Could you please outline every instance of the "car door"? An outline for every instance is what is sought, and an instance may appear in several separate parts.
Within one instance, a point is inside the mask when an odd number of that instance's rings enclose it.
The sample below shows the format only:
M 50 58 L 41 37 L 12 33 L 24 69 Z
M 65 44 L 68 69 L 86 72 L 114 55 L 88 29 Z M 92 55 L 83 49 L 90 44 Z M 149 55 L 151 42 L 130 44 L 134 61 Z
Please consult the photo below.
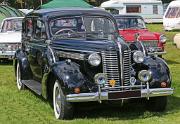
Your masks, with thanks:
M 47 36 L 45 32 L 45 25 L 43 21 L 39 18 L 34 17 L 32 22 L 33 28 L 33 32 L 31 37 L 29 41 L 27 46 L 28 48 L 28 62 L 29 60 L 31 70 L 33 74 L 33 80 L 40 82 L 41 82 L 43 74 L 44 67 L 44 63 L 43 59 L 44 53 L 46 49 L 46 43 L 45 45 L 46 36 Z

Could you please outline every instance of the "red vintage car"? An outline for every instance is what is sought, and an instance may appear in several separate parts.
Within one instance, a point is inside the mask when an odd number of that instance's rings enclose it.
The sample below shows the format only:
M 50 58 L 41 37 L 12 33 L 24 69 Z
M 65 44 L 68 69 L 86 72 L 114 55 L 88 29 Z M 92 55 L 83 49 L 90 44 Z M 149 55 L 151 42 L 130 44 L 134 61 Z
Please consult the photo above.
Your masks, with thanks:
M 141 16 L 133 15 L 116 15 L 114 16 L 117 22 L 119 30 L 119 33 L 124 39 L 127 43 L 134 42 L 138 39 L 135 38 L 136 33 L 137 34 L 139 35 L 138 40 L 141 41 L 144 46 L 149 54 L 155 54 L 159 56 L 163 56 L 161 55 L 166 53 L 165 49 L 164 51 L 165 42 L 166 44 L 166 39 L 165 35 L 164 35 L 160 33 L 147 31 L 149 30 L 147 29 L 144 21 L 142 17 Z

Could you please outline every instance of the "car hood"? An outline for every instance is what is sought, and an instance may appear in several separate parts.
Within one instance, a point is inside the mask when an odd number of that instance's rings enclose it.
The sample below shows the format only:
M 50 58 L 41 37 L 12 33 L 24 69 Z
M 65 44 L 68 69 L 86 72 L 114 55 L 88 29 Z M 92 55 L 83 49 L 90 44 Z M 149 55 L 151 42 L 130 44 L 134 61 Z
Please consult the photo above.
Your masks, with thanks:
M 139 40 L 143 41 L 154 40 L 158 40 L 158 39 L 154 33 L 150 32 L 146 29 L 138 30 L 140 29 L 133 29 L 127 30 L 123 29 L 125 30 L 119 30 L 119 34 L 123 37 L 125 41 L 130 42 L 136 41 L 135 40 L 135 34 L 137 34 L 138 33 L 140 37 L 139 36 Z
M 116 45 L 117 46 L 115 41 L 102 40 L 98 41 L 98 40 L 96 41 L 92 40 L 94 41 L 89 40 L 91 41 L 81 40 L 55 40 L 54 42 L 53 40 L 51 46 L 56 50 L 62 50 L 69 51 L 74 52 L 72 51 L 87 52 L 92 52 L 96 51 L 97 52 L 104 51 L 112 49 L 116 49 Z
M 0 33 L 0 43 L 20 43 L 21 41 L 21 32 L 6 32 L 4 33 Z

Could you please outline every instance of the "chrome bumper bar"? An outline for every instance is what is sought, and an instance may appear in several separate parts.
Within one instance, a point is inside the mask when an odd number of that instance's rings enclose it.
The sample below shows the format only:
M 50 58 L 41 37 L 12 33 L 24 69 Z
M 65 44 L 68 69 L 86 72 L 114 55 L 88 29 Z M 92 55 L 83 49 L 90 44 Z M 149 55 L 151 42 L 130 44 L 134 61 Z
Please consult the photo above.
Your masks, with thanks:
M 162 55 L 168 53 L 165 51 L 161 52 L 154 52 L 150 53 L 149 51 L 148 55 Z
M 133 98 L 147 98 L 151 97 L 164 96 L 172 95 L 173 93 L 173 89 L 171 88 L 156 88 L 154 89 L 141 89 L 140 91 L 140 95 L 132 97 L 127 97 L 114 99 L 110 99 L 109 97 L 109 93 L 110 93 L 114 94 L 112 93 L 120 94 L 124 92 L 120 91 L 122 92 L 102 92 L 88 93 L 72 94 L 66 95 L 66 100 L 69 102 L 84 102 L 95 101 L 112 100 L 128 99 Z

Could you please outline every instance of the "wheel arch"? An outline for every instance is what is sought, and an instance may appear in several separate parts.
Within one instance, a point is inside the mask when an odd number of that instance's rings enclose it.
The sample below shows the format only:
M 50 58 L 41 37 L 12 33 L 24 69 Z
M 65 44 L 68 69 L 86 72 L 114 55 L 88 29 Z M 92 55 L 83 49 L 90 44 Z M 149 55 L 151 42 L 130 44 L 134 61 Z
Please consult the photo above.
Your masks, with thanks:
M 66 61 L 63 61 L 56 63 L 49 68 L 50 71 L 49 72 L 44 74 L 42 81 L 42 96 L 47 99 L 52 97 L 52 92 L 54 83 L 57 78 L 62 88 L 64 94 L 69 94 L 67 93 L 71 92 L 72 88 L 78 87 L 84 84 L 84 78 L 81 72 L 80 71 L 79 67 L 76 63 L 72 62 L 68 63 Z M 67 79 L 65 79 L 66 76 L 70 77 Z M 71 73 L 68 73 L 69 72 Z

